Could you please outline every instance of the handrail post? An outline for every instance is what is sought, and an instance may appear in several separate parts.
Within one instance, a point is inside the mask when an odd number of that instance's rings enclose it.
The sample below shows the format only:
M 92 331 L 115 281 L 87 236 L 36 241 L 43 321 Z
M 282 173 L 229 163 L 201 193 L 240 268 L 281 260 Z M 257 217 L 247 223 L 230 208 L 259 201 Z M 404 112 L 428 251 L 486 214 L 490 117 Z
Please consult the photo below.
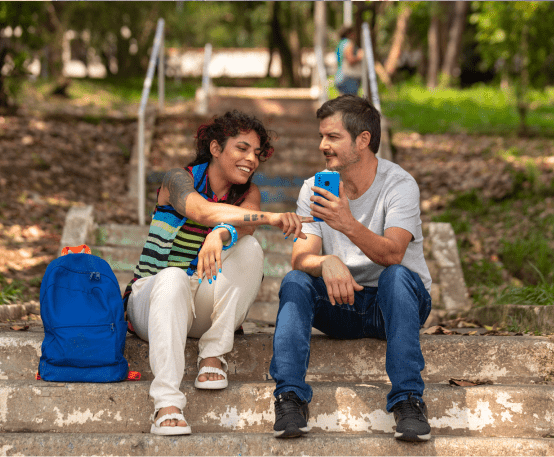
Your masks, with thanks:
M 204 50 L 204 58 L 202 74 L 202 84 L 200 89 L 197 89 L 196 96 L 196 113 L 202 115 L 206 115 L 208 111 L 209 97 L 210 79 L 209 70 L 211 58 L 212 50 L 212 46 L 210 43 L 206 43 Z
M 376 109 L 381 113 L 381 108 L 376 75 L 375 68 L 374 58 L 369 27 L 368 23 L 364 22 L 362 25 L 362 45 L 364 49 L 364 57 L 363 86 L 364 94 L 368 97 L 368 87 L 369 85 L 372 102 Z M 378 157 L 383 157 L 382 150 L 386 159 L 392 160 L 390 153 L 390 148 L 386 148 L 382 140 L 376 155 Z M 382 118 L 381 128 L 383 129 L 384 119 Z
M 139 157 L 138 164 L 138 221 L 140 226 L 145 225 L 145 164 L 144 150 L 145 142 L 144 133 L 145 115 L 144 110 L 140 110 L 138 116 L 138 155 Z
M 319 81 L 319 89 L 320 87 L 319 100 L 320 104 L 323 104 L 328 99 L 327 88 L 327 77 L 324 63 L 323 52 L 321 45 L 316 44 L 314 48 L 316 59 L 316 63 L 318 71 Z
M 158 20 L 153 49 L 149 61 L 146 78 L 144 82 L 138 114 L 138 129 L 137 136 L 138 150 L 137 148 L 138 158 L 137 174 L 138 184 L 138 217 L 139 225 L 145 225 L 145 156 L 145 112 L 155 70 L 156 61 L 159 61 L 159 87 L 160 110 L 163 110 L 164 96 L 164 81 L 165 73 L 163 70 L 163 56 L 159 55 L 161 45 L 163 55 L 163 41 L 164 21 L 162 18 Z
M 158 101 L 159 111 L 163 112 L 164 108 L 165 94 L 165 48 L 164 29 L 162 28 L 160 40 L 161 42 L 159 55 L 158 70 Z
M 210 42 L 205 45 L 204 58 L 203 67 L 202 84 L 202 88 L 207 96 L 209 90 L 210 80 L 209 69 L 211 58 L 212 50 L 212 46 Z
M 381 110 L 380 100 L 379 98 L 377 81 L 374 64 L 374 58 L 369 27 L 368 23 L 364 22 L 362 25 L 362 32 L 364 52 L 364 75 L 369 76 L 369 87 L 373 105 L 377 108 L 380 113 Z M 366 88 L 364 88 L 364 95 L 369 95 Z

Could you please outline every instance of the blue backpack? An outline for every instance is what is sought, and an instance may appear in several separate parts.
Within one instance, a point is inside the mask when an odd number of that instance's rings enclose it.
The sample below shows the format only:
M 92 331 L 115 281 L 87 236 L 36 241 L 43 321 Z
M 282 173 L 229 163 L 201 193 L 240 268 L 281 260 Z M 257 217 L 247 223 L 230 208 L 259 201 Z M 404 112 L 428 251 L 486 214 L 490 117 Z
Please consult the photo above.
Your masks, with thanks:
M 123 356 L 127 329 L 119 284 L 107 261 L 91 254 L 88 246 L 83 245 L 73 248 L 64 248 L 61 256 L 51 262 L 48 266 L 42 281 L 40 291 L 40 310 L 45 332 L 39 366 L 39 377 L 46 381 L 79 382 L 110 382 L 126 380 L 128 371 L 128 363 Z M 70 253 L 79 251 L 83 249 L 85 253 Z

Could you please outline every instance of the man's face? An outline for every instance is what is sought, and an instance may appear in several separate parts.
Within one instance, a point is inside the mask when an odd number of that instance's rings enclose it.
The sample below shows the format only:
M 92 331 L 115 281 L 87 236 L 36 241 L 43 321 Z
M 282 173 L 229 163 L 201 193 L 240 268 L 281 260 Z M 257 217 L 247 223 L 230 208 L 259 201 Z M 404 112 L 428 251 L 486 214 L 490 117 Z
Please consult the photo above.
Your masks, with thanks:
M 361 156 L 356 147 L 356 142 L 353 142 L 349 133 L 343 126 L 341 113 L 336 113 L 320 121 L 320 126 L 319 131 L 321 140 L 319 148 L 324 154 L 326 159 L 326 167 L 328 170 L 341 172 L 352 166 L 361 160 Z

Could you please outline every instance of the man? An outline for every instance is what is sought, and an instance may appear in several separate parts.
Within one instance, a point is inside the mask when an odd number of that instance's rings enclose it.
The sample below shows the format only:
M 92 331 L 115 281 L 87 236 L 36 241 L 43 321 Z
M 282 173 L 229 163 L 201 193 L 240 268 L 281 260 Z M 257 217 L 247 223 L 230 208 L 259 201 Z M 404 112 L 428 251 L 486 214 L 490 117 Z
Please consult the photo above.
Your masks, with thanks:
M 312 326 L 334 338 L 351 339 L 369 337 L 387 340 L 386 370 L 393 387 L 387 396 L 387 411 L 393 412 L 397 424 L 395 438 L 409 441 L 425 441 L 431 439 L 425 404 L 422 399 L 424 385 L 420 372 L 425 367 L 419 341 L 419 330 L 431 311 L 431 279 L 423 255 L 418 186 L 411 175 L 392 162 L 376 157 L 380 142 L 380 114 L 368 101 L 354 95 L 343 95 L 323 104 L 317 112 L 321 142 L 319 148 L 325 156 L 327 170 L 340 172 L 339 198 L 314 185 L 314 177 L 305 181 L 297 200 L 297 215 L 319 217 L 324 221 L 303 226 L 307 239 L 295 242 L 292 255 L 293 270 L 284 277 L 279 294 L 280 301 L 273 344 L 274 353 L 269 372 L 276 382 L 274 436 L 283 438 L 300 436 L 308 431 L 309 403 L 312 398 L 312 389 L 305 381 L 309 358 Z M 324 197 L 314 197 L 316 191 Z

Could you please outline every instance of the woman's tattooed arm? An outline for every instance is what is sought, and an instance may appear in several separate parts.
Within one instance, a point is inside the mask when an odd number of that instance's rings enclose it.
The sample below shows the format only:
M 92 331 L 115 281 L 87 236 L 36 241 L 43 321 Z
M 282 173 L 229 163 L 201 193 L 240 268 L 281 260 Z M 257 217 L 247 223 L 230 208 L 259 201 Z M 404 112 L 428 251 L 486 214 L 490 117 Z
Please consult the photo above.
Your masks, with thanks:
M 169 193 L 169 202 L 181 215 L 186 216 L 186 202 L 188 195 L 195 191 L 193 178 L 185 169 L 175 168 L 167 172 L 164 177 L 162 184 L 162 189 L 165 188 Z

